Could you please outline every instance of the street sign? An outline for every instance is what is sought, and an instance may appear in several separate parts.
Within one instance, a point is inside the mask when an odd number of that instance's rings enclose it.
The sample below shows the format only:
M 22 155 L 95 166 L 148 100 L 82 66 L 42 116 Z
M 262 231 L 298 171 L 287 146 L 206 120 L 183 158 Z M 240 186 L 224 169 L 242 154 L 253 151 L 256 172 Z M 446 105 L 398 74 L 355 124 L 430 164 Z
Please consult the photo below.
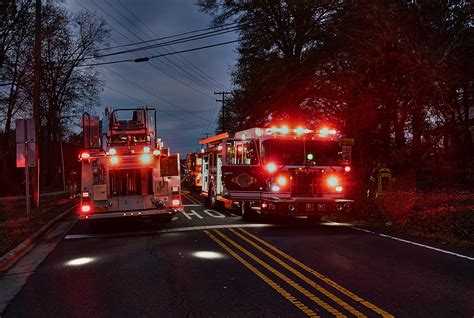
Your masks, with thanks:
M 35 144 L 35 134 L 34 121 L 31 117 L 27 119 L 16 119 L 16 165 L 18 168 L 22 168 L 26 166 L 31 167 L 35 167 L 35 153 L 36 149 Z
M 30 210 L 29 173 L 29 167 L 35 167 L 36 161 L 35 127 L 34 121 L 31 117 L 27 119 L 16 119 L 16 167 L 25 169 L 25 176 L 26 208 L 27 218 L 29 219 Z
M 26 143 L 24 142 L 32 143 L 36 142 L 35 137 L 35 126 L 33 118 L 29 118 L 25 119 L 16 119 L 15 124 L 16 122 L 16 143 Z
M 355 141 L 354 140 L 353 138 L 342 138 L 339 140 L 340 144 L 340 145 L 349 146 L 353 146 Z

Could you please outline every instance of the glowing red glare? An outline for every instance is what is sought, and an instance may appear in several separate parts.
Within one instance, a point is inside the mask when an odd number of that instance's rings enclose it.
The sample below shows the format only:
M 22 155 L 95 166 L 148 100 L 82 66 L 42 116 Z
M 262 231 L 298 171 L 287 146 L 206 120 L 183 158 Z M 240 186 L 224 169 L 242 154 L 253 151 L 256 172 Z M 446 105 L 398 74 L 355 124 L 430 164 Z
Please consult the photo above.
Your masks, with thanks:
M 146 146 L 143 148 L 143 152 L 148 153 L 150 152 L 150 147 Z
M 334 129 L 330 129 L 326 127 L 324 127 L 319 130 L 319 135 L 323 137 L 325 137 L 329 135 L 334 135 L 336 134 L 336 130 Z
M 147 164 L 151 163 L 152 159 L 152 156 L 150 154 L 146 153 L 140 155 L 140 160 L 142 164 Z
M 277 192 L 280 191 L 280 187 L 277 185 L 272 185 L 271 187 L 271 191 L 273 192 Z
M 118 154 L 117 153 L 117 152 L 115 148 L 110 148 L 109 150 L 109 154 L 112 155 Z
M 116 164 L 120 162 L 118 161 L 120 161 L 118 156 L 112 156 L 110 159 L 111 164 L 115 165 Z
M 171 203 L 171 206 L 175 207 L 180 206 L 181 202 L 179 199 L 173 199 Z
M 82 152 L 80 156 L 81 158 L 82 159 L 86 159 L 90 158 L 90 154 L 87 152 L 83 152 L 83 154 Z
M 270 130 L 272 134 L 273 133 L 274 133 L 278 131 L 277 127 L 273 126 L 272 126 Z
M 282 186 L 286 185 L 287 181 L 287 180 L 284 176 L 280 176 L 279 178 L 278 176 L 277 183 L 281 186 Z
M 336 186 L 335 189 L 336 192 L 342 192 L 343 191 L 343 187 L 341 186 Z
M 268 206 L 266 202 L 262 202 L 261 207 L 263 208 L 267 208 L 267 206 Z
M 344 169 L 345 172 L 350 172 L 351 171 L 351 167 L 349 166 L 345 166 Z
M 288 134 L 289 133 L 289 129 L 288 126 L 285 125 L 280 128 L 280 133 L 284 134 Z
M 274 173 L 277 169 L 277 167 L 275 163 L 271 162 L 266 165 L 266 170 L 271 173 Z
M 327 178 L 327 182 L 328 186 L 333 187 L 335 187 L 339 185 L 339 181 L 337 177 L 335 176 L 330 176 Z
M 294 131 L 297 135 L 301 135 L 305 133 L 306 130 L 305 129 L 301 127 L 296 127 L 298 128 L 294 129 Z
M 91 206 L 87 204 L 83 205 L 81 207 L 81 212 L 83 213 L 87 213 L 91 211 Z
M 153 151 L 153 155 L 160 155 L 160 150 L 156 149 L 154 150 Z

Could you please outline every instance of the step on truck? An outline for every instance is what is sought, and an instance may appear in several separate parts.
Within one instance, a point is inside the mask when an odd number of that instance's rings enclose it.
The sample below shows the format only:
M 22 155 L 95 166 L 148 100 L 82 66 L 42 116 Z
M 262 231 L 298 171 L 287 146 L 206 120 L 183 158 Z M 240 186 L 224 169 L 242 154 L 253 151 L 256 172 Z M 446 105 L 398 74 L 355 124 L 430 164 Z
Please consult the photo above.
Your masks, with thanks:
M 313 131 L 302 127 L 290 128 L 282 124 L 282 127 L 254 128 L 238 132 L 234 136 L 224 133 L 201 140 L 201 145 L 207 146 L 203 151 L 202 180 L 202 194 L 205 198 L 206 204 L 212 207 L 221 206 L 228 208 L 240 208 L 243 218 L 251 220 L 257 215 L 304 216 L 314 221 L 320 220 L 322 216 L 334 212 L 350 212 L 353 208 L 354 201 L 346 198 L 346 191 L 350 185 L 351 161 L 351 149 L 352 139 L 342 137 L 336 130 L 325 127 Z
M 159 218 L 165 221 L 171 221 L 174 214 L 182 210 L 180 177 L 179 154 L 170 154 L 170 148 L 163 149 L 161 139 L 157 138 L 156 110 L 148 108 L 126 109 L 118 109 L 106 108 L 103 119 L 85 113 L 82 118 L 82 124 L 84 140 L 84 150 L 80 153 L 79 158 L 82 164 L 79 218 L 87 220 L 114 218 L 146 217 Z

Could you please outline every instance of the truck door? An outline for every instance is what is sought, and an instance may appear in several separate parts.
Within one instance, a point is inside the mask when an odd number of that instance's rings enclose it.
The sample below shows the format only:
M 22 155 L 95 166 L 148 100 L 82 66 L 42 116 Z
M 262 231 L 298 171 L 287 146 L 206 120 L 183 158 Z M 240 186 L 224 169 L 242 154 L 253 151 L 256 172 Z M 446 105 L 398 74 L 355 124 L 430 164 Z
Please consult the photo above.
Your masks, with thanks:
M 233 200 L 259 198 L 260 196 L 260 188 L 262 185 L 262 170 L 259 164 L 259 157 L 257 140 L 250 140 L 228 139 L 225 144 L 224 156 L 222 166 L 222 177 L 223 185 Z
M 208 156 L 206 154 L 204 157 L 203 155 L 202 174 L 203 181 L 202 184 L 202 192 L 208 192 L 209 166 Z
M 217 168 L 216 175 L 217 182 L 216 187 L 216 193 L 219 195 L 223 194 L 222 193 L 222 155 L 220 154 L 218 155 L 217 156 L 217 162 L 216 164 Z

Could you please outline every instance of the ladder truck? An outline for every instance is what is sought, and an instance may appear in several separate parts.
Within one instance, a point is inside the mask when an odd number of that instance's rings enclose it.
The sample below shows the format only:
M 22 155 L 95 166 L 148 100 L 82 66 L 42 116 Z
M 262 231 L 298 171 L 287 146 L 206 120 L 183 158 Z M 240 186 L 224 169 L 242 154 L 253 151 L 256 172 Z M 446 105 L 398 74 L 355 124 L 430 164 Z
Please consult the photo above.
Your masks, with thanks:
M 85 113 L 82 118 L 82 122 L 84 141 L 84 150 L 80 153 L 79 158 L 82 164 L 80 194 L 81 199 L 78 213 L 80 219 L 89 220 L 115 218 L 127 218 L 148 217 L 165 221 L 171 221 L 174 214 L 182 210 L 180 177 L 179 154 L 170 154 L 170 148 L 163 149 L 161 139 L 156 137 L 156 110 L 148 108 L 124 109 L 118 109 L 106 108 L 103 120 Z

